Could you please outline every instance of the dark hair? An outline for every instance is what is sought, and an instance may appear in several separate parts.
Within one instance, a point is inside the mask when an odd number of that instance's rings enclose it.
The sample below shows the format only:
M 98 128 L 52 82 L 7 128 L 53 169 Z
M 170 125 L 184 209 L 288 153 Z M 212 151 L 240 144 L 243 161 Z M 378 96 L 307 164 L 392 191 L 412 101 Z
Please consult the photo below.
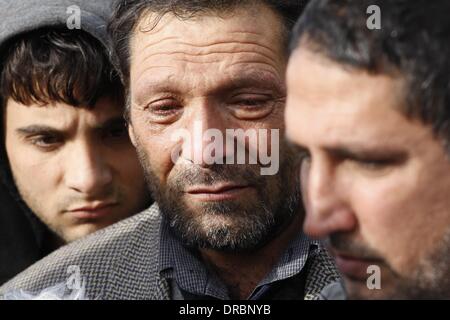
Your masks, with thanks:
M 271 7 L 282 17 L 286 32 L 285 38 L 286 48 L 288 47 L 289 33 L 306 4 L 308 0 L 121 0 L 117 2 L 109 27 L 109 30 L 112 38 L 116 53 L 117 63 L 121 71 L 126 91 L 129 84 L 129 44 L 132 33 L 140 22 L 140 18 L 147 12 L 152 12 L 157 13 L 155 23 L 166 14 L 171 13 L 182 19 L 188 19 L 200 14 L 209 13 L 220 13 L 231 11 L 237 7 L 241 7 L 258 3 L 264 3 Z
M 450 1 L 443 0 L 318 0 L 311 2 L 294 28 L 291 41 L 291 51 L 302 45 L 332 60 L 355 69 L 360 69 L 375 74 L 401 75 L 406 85 L 404 114 L 431 126 L 436 136 L 444 141 L 450 154 L 450 20 L 448 16 L 450 11 Z M 368 7 L 372 5 L 378 5 L 381 13 L 381 29 L 370 30 L 366 24 L 369 17 Z
M 93 107 L 98 99 L 104 96 L 110 96 L 114 98 L 123 99 L 122 87 L 120 79 L 113 68 L 106 48 L 95 38 L 84 31 L 53 28 L 49 29 L 45 28 L 17 36 L 2 46 L 0 78 L 0 95 L 4 105 L 9 98 L 26 105 L 37 104 L 46 104 L 59 102 L 78 107 Z

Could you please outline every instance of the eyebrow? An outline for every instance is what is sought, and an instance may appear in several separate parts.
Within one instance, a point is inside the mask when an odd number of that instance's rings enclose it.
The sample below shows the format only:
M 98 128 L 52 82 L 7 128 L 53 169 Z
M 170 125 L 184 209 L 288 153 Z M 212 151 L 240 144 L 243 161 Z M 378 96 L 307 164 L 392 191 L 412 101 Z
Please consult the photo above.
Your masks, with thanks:
M 44 125 L 31 125 L 25 127 L 19 128 L 15 131 L 24 136 L 29 136 L 41 134 L 63 134 L 65 129 L 58 129 L 50 126 Z M 117 116 L 119 117 L 114 117 L 105 121 L 105 122 L 95 126 L 91 129 L 94 131 L 100 131 L 116 126 L 121 125 L 125 125 L 125 121 L 122 116 Z
M 286 95 L 286 87 L 281 79 L 267 71 L 254 71 L 235 75 L 230 79 L 228 79 L 221 84 L 211 90 L 212 93 L 224 93 L 243 88 L 260 88 L 273 91 L 277 91 L 279 94 Z M 179 88 L 181 84 L 176 80 L 174 80 L 170 77 L 162 81 L 159 80 L 149 81 L 139 89 L 135 102 L 139 104 L 143 103 L 153 94 L 167 92 L 172 92 L 176 94 L 180 92 Z M 138 93 L 143 92 L 143 94 Z
M 356 146 L 351 148 L 342 146 L 335 147 L 328 147 L 324 149 L 334 156 L 341 158 L 354 159 L 359 159 L 382 158 L 393 158 L 401 161 L 405 159 L 407 155 L 406 151 L 401 149 L 384 146 L 376 146 L 372 147 L 362 146 Z
M 30 125 L 30 126 L 19 128 L 15 131 L 21 135 L 24 136 L 40 134 L 52 134 L 61 133 L 62 131 L 52 127 L 43 125 Z
M 285 86 L 284 86 L 282 81 L 273 76 L 260 76 L 256 75 L 244 76 L 240 76 L 233 78 L 230 82 L 225 85 L 221 86 L 217 91 L 222 92 L 227 92 L 240 89 L 241 88 L 261 88 L 263 89 L 280 91 L 279 93 L 285 94 L 286 90 Z
M 359 146 L 350 147 L 344 146 L 338 146 L 334 147 L 325 147 L 324 149 L 330 154 L 335 157 L 346 159 L 357 159 L 389 158 L 394 159 L 399 162 L 401 162 L 405 160 L 407 156 L 407 152 L 404 150 L 396 148 L 383 146 L 373 146 L 375 147 Z M 292 141 L 289 137 L 285 137 L 289 147 L 293 149 L 295 152 L 300 153 L 309 152 L 308 148 L 304 146 Z

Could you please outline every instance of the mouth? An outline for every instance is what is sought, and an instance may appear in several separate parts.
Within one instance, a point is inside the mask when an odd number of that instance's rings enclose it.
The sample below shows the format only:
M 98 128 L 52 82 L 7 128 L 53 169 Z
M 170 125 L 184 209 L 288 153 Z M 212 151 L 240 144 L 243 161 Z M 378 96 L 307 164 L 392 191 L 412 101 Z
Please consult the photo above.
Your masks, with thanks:
M 332 250 L 332 253 L 335 258 L 336 265 L 341 273 L 344 277 L 354 281 L 366 282 L 371 274 L 369 267 L 374 266 L 382 267 L 381 266 L 382 261 L 380 259 L 361 257 L 344 253 L 337 252 Z
M 205 202 L 223 201 L 228 200 L 232 200 L 236 199 L 240 197 L 246 192 L 247 192 L 252 188 L 248 185 L 237 184 L 231 183 L 225 183 L 209 186 L 196 186 L 188 188 L 185 192 L 187 194 L 195 200 Z
M 68 211 L 71 214 L 76 218 L 82 220 L 94 220 L 109 216 L 112 214 L 114 209 L 118 204 L 113 202 L 99 202 L 75 208 Z

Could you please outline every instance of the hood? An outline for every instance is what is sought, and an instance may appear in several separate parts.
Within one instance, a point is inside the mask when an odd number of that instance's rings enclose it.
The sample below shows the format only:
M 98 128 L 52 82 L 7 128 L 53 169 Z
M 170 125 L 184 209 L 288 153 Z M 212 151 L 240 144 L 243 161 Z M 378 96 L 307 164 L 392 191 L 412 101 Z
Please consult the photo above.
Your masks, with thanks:
M 108 47 L 108 38 L 106 30 L 108 20 L 112 12 L 115 0 L 22 0 L 18 1 L 8 0 L 0 0 L 0 45 L 12 37 L 30 31 L 43 27 L 62 26 L 67 26 L 68 21 L 73 22 L 70 18 L 76 10 L 80 9 L 80 25 L 81 29 L 89 33 Z
M 36 217 L 22 200 L 13 181 L 5 151 L 3 135 L 0 134 L 0 265 L 0 285 L 33 263 L 49 253 L 44 242 L 50 233 L 46 226 L 41 222 Z M 111 52 L 107 34 L 107 22 L 112 12 L 114 0 L 22 0 L 18 1 L 10 0 L 0 0 L 0 51 L 5 43 L 12 38 L 24 33 L 45 27 L 56 27 L 67 26 L 68 21 L 73 24 L 73 16 L 75 12 L 80 12 L 80 29 L 89 33 L 103 44 L 109 53 Z M 3 120 L 0 112 L 0 123 L 2 126 Z

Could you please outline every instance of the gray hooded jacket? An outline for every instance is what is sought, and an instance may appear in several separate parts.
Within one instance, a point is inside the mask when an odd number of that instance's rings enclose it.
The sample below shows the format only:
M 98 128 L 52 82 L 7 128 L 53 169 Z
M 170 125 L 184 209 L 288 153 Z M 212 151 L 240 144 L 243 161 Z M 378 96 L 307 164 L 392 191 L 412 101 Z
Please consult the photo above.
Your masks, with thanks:
M 46 27 L 67 27 L 71 29 L 76 29 L 80 28 L 93 36 L 101 42 L 109 52 L 106 28 L 108 19 L 112 12 L 114 0 L 22 0 L 18 1 L 10 0 L 0 0 L 0 53 L 16 37 L 27 32 Z M 0 261 L 0 285 L 49 253 L 45 243 L 50 231 L 36 217 L 21 199 L 11 176 L 4 146 L 3 130 L 0 130 Z M 0 123 L 3 123 L 2 118 L 3 112 L 0 112 Z

